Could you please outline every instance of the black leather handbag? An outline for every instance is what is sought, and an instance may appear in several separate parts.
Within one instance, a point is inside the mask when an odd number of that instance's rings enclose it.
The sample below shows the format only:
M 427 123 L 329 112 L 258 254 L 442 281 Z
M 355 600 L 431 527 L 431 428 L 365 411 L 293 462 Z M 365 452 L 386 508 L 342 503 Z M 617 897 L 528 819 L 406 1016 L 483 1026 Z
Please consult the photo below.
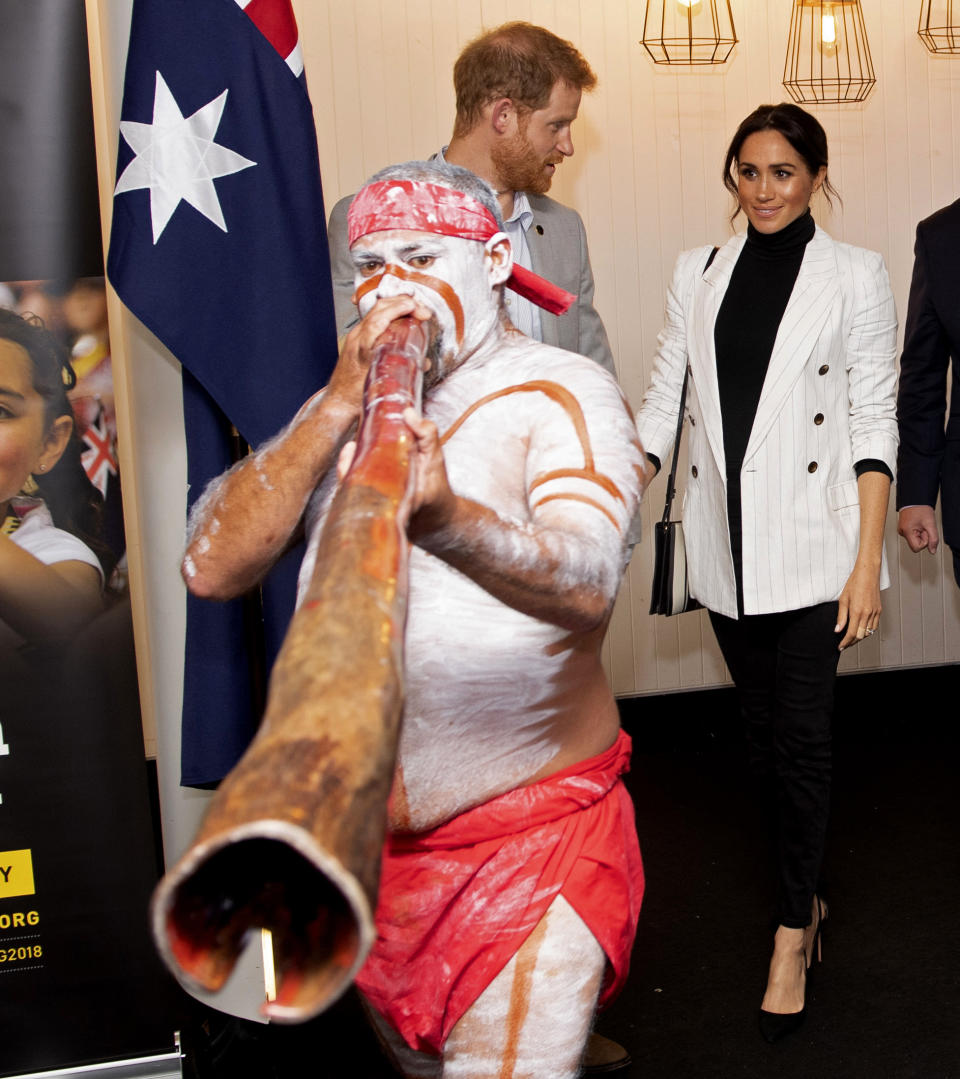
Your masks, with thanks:
M 701 608 L 701 604 L 689 595 L 686 555 L 682 521 L 670 521 L 670 513 L 675 493 L 675 482 L 689 370 L 685 373 L 680 402 L 678 425 L 671 468 L 667 484 L 667 490 L 663 517 L 655 526 L 655 536 L 654 570 L 649 614 L 674 615 Z

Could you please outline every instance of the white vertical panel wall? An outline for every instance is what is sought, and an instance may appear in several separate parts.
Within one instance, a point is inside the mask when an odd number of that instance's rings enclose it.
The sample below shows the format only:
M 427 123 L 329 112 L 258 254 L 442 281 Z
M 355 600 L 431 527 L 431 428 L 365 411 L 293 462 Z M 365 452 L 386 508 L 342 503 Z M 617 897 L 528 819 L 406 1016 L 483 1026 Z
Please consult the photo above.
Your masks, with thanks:
M 574 132 L 576 155 L 561 166 L 552 194 L 578 209 L 586 222 L 597 288 L 597 305 L 609 331 L 622 384 L 634 405 L 639 403 L 651 368 L 669 275 L 679 250 L 728 237 L 731 205 L 719 177 L 726 146 L 739 121 L 758 104 L 787 99 L 781 84 L 791 0 L 732 0 L 739 42 L 726 66 L 708 70 L 655 67 L 640 45 L 645 0 L 410 0 L 295 0 L 317 125 L 327 208 L 380 167 L 431 153 L 449 139 L 454 111 L 451 71 L 460 48 L 480 31 L 512 18 L 536 22 L 575 42 L 599 75 L 599 88 L 585 99 Z M 886 259 L 903 323 L 911 273 L 914 226 L 919 219 L 960 195 L 960 58 L 932 57 L 916 35 L 920 0 L 862 0 L 878 83 L 865 104 L 815 108 L 830 138 L 831 178 L 843 205 L 815 204 L 817 219 L 835 238 L 881 251 Z M 714 685 L 727 677 L 705 614 L 655 619 L 647 615 L 652 554 L 650 528 L 662 508 L 664 481 L 661 476 L 649 492 L 644 520 L 648 539 L 637 549 L 612 622 L 604 655 L 617 694 L 631 694 Z M 960 595 L 942 555 L 914 557 L 897 538 L 892 508 L 886 533 L 893 583 L 885 595 L 881 632 L 842 658 L 843 670 L 960 661 Z

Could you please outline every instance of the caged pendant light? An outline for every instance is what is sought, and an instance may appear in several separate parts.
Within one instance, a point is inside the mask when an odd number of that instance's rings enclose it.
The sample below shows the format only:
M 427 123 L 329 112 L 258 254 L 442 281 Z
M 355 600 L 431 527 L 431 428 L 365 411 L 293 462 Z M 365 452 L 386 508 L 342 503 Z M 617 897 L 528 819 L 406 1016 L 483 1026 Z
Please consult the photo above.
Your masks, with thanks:
M 784 73 L 783 84 L 796 103 L 846 103 L 863 101 L 871 91 L 876 81 L 860 0 L 794 0 Z
M 953 0 L 923 0 L 919 19 L 918 34 L 926 47 L 932 52 L 942 54 L 960 54 L 960 4 L 955 4 Z
M 642 44 L 656 64 L 687 65 L 720 65 L 726 61 L 737 41 L 729 0 L 646 0 Z

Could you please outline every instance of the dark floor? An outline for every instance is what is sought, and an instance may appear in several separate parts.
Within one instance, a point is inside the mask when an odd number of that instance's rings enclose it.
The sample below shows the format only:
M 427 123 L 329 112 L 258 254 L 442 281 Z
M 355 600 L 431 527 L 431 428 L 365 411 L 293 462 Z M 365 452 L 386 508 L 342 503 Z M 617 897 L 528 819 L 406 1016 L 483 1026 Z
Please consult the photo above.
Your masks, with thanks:
M 773 1047 L 760 1040 L 756 1020 L 772 938 L 769 926 L 772 898 L 768 840 L 746 783 L 733 691 L 724 690 L 623 701 L 623 723 L 634 739 L 634 766 L 627 783 L 634 797 L 648 883 L 629 983 L 620 998 L 599 1021 L 598 1029 L 628 1046 L 635 1062 L 618 1079 L 674 1077 L 874 1077 L 896 1079 L 960 1077 L 960 845 L 956 791 L 960 666 L 840 678 L 837 691 L 833 813 L 823 877 L 831 906 L 823 937 L 823 963 L 812 971 L 808 1019 L 801 1032 Z M 293 1030 L 227 1023 L 213 1016 L 211 1031 L 194 1036 L 197 1079 L 354 1079 L 393 1079 L 352 996 L 314 1022 Z

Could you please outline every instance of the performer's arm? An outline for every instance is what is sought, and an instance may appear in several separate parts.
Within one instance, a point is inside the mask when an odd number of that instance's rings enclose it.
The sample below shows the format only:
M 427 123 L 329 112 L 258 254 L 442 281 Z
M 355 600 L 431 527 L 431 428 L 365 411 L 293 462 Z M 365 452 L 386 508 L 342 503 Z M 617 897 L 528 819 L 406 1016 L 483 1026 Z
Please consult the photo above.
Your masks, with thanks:
M 326 389 L 310 399 L 284 431 L 211 484 L 194 508 L 181 572 L 190 591 L 203 598 L 230 599 L 257 584 L 297 534 L 305 507 L 314 489 L 335 461 L 339 449 L 353 429 L 360 413 L 364 380 L 374 342 L 392 320 L 411 313 L 421 318 L 430 314 L 403 295 L 380 302 L 374 312 L 346 336 L 336 368 Z
M 408 534 L 414 543 L 453 566 L 505 604 L 531 616 L 574 631 L 586 632 L 597 628 L 607 618 L 615 598 L 622 564 L 622 543 L 613 525 L 598 521 L 577 502 L 541 507 L 531 522 L 507 519 L 488 507 L 454 493 L 449 485 L 436 425 L 408 410 L 405 417 L 418 442 L 417 484 Z M 627 521 L 636 503 L 636 490 L 628 496 L 625 511 Z

